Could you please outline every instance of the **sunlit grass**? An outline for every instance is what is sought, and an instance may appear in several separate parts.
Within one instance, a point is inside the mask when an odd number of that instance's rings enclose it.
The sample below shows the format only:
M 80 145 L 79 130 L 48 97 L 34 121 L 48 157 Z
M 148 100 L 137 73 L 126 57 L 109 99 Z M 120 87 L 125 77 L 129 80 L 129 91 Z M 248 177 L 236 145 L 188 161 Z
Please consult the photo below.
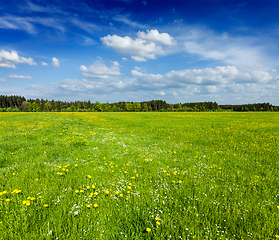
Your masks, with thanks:
M 278 145 L 279 125 L 279 113 L 0 113 L 0 239 L 158 239 L 275 239 L 279 234 L 278 218 L 279 214 L 279 149 Z

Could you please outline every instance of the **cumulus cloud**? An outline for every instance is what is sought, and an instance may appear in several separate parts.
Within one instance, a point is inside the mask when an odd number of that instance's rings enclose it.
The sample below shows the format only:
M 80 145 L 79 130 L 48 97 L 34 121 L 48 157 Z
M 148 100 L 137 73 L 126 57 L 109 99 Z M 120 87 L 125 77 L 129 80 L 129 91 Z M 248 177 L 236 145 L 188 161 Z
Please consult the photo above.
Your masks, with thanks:
M 87 67 L 83 65 L 80 66 L 80 70 L 83 71 L 83 77 L 88 78 L 108 78 L 109 75 L 121 75 L 121 73 L 119 67 L 119 63 L 116 61 L 114 61 L 112 65 L 109 67 L 108 67 L 103 63 L 99 60 L 96 60 L 91 66 Z
M 52 65 L 55 67 L 60 67 L 59 60 L 57 58 L 53 57 L 52 60 Z
M 170 45 L 174 45 L 175 43 L 172 37 L 167 33 L 159 33 L 158 30 L 154 29 L 156 30 L 147 30 L 147 33 L 138 31 L 137 35 L 138 37 L 144 40 L 150 41 L 159 44 Z
M 9 68 L 16 68 L 15 64 L 24 63 L 30 65 L 37 65 L 37 64 L 31 57 L 27 58 L 19 56 L 17 52 L 15 51 L 10 52 L 3 50 L 1 50 L 0 53 L 0 67 Z
M 187 69 L 183 70 L 171 71 L 165 74 L 154 74 L 142 73 L 136 70 L 131 70 L 132 75 L 137 78 L 137 82 L 143 86 L 147 87 L 168 88 L 179 88 L 184 87 L 187 85 L 193 85 L 212 86 L 223 85 L 231 83 L 267 83 L 273 78 L 267 72 L 259 71 L 253 71 L 249 73 L 239 71 L 235 66 L 231 66 L 223 67 L 217 66 L 219 67 L 213 68 L 195 69 L 191 70 Z M 212 92 L 214 87 L 207 88 Z
M 79 80 L 75 79 L 67 79 L 61 82 L 60 84 L 60 88 L 64 91 L 71 92 L 86 93 L 103 94 L 119 92 L 127 91 L 131 86 L 131 82 L 127 82 L 125 83 L 118 79 L 115 79 L 112 78 L 108 79 L 102 79 L 101 81 L 97 82 L 93 82 L 86 79 Z
M 161 96 L 165 96 L 167 94 L 165 92 L 161 91 L 160 92 L 156 92 L 154 93 Z
M 22 79 L 29 79 L 33 78 L 30 76 L 18 75 L 12 74 L 14 75 L 10 75 L 9 78 Z
M 43 66 L 48 66 L 48 63 L 46 63 L 42 61 L 41 64 Z
M 144 57 L 136 56 L 131 56 L 132 59 L 139 62 L 143 62 L 147 61 Z
M 6 82 L 8 81 L 2 78 L 0 78 L 0 82 Z
M 116 35 L 108 35 L 100 39 L 102 42 L 109 47 L 123 54 L 130 55 L 135 58 L 136 57 L 152 59 L 156 59 L 156 55 L 159 55 L 164 53 L 164 52 L 161 47 L 152 42 L 148 42 L 144 40 L 140 39 L 136 39 L 134 40 L 127 36 L 123 37 L 120 37 Z
M 163 47 L 156 44 L 171 46 L 176 44 L 173 39 L 169 34 L 165 33 L 159 33 L 158 30 L 148 30 L 147 33 L 139 31 L 137 34 L 138 38 L 134 39 L 127 36 L 122 37 L 115 35 L 108 35 L 100 39 L 104 44 L 118 52 L 126 55 L 130 55 L 133 60 L 138 61 L 147 61 L 147 59 L 156 59 L 158 55 L 163 55 L 167 53 L 165 49 L 161 48 Z
M 277 70 L 275 69 L 271 69 L 271 72 L 277 72 Z

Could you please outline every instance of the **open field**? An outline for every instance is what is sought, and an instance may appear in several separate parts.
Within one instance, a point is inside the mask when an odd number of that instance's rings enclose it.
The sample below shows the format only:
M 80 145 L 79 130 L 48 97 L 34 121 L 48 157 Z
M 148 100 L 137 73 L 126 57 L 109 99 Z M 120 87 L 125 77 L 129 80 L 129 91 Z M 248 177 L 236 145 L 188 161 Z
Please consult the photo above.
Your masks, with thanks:
M 0 239 L 238 239 L 275 239 L 279 237 L 279 113 L 247 113 L 0 113 Z

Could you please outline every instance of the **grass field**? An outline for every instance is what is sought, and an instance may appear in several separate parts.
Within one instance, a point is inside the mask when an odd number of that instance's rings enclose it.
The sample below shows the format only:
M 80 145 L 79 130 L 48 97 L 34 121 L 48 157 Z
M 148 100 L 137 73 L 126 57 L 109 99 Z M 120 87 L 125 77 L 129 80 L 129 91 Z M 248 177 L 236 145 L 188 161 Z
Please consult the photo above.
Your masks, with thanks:
M 0 113 L 0 239 L 168 239 L 279 239 L 279 113 L 247 113 Z

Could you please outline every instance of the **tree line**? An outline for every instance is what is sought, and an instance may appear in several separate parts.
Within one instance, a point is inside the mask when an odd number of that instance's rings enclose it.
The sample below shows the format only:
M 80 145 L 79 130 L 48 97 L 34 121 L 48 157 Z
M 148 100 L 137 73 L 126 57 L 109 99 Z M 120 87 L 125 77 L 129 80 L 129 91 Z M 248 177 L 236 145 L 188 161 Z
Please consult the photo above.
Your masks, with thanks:
M 164 112 L 194 112 L 217 111 L 279 111 L 279 106 L 273 106 L 269 103 L 260 103 L 237 105 L 219 105 L 215 102 L 198 102 L 170 104 L 162 100 L 155 100 L 139 102 L 126 102 L 122 101 L 114 103 L 101 103 L 97 101 L 93 103 L 90 100 L 86 101 L 77 101 L 73 102 L 38 99 L 27 99 L 24 97 L 15 95 L 9 96 L 0 95 L 0 111 L 4 112 L 72 112 L 141 112 L 155 111 Z

